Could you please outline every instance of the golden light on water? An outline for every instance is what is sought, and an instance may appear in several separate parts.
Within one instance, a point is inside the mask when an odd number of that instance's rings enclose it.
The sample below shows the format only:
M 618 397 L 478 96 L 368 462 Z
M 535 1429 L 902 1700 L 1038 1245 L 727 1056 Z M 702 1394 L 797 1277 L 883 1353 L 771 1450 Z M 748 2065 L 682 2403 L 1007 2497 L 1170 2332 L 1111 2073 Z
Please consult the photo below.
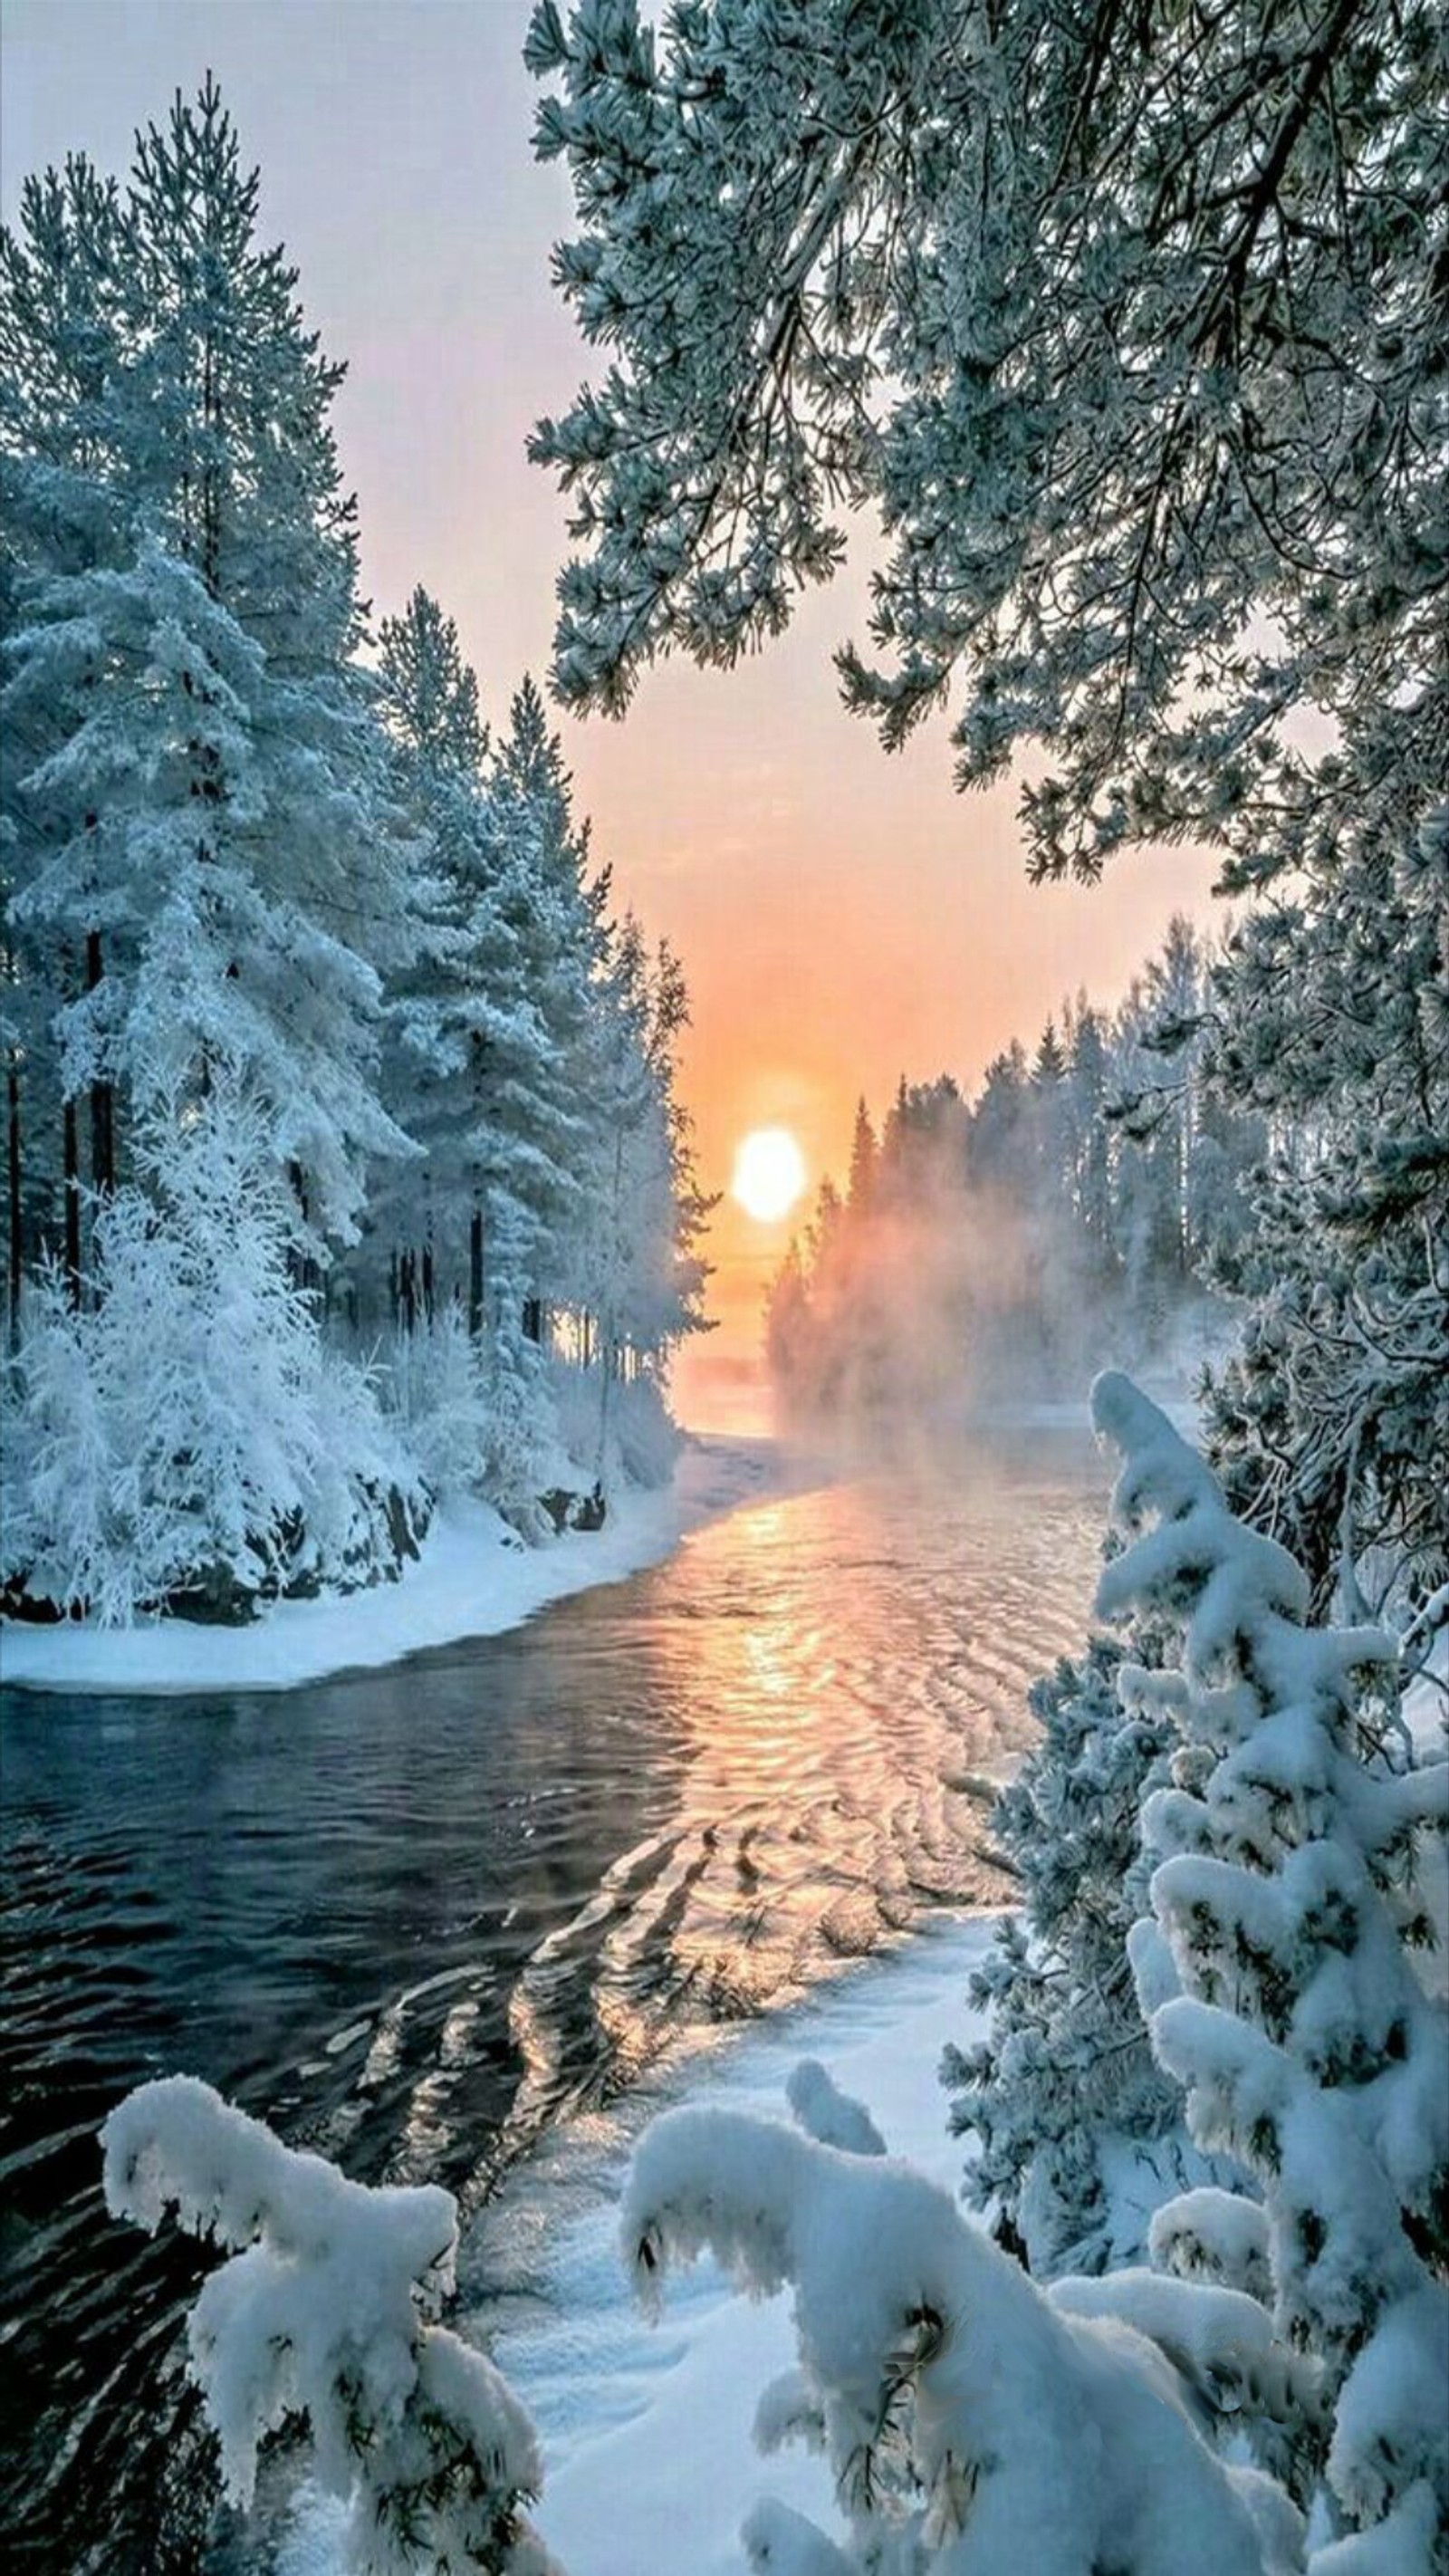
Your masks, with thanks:
M 731 1186 L 733 1196 L 749 1216 L 760 1223 L 774 1223 L 786 1216 L 802 1194 L 806 1183 L 805 1162 L 796 1139 L 787 1128 L 773 1127 L 754 1130 L 744 1137 L 737 1149 Z

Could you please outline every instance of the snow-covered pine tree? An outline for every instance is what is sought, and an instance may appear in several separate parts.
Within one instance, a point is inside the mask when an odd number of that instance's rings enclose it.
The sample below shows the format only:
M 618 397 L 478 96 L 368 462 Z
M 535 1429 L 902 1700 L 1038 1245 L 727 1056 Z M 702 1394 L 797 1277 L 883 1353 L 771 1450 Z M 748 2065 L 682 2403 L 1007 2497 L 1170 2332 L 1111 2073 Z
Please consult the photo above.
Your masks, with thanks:
M 543 2479 L 538 2444 L 529 2417 L 489 2360 L 436 2320 L 453 2287 L 459 2222 L 453 2196 L 435 2185 L 370 2189 L 350 2181 L 318 2155 L 296 2151 L 193 2077 L 175 2076 L 140 2086 L 112 2112 L 102 2133 L 108 2210 L 154 2234 L 170 2209 L 182 2229 L 226 2248 L 228 2258 L 205 2284 L 188 2318 L 189 2365 L 219 2440 L 225 2492 L 243 2510 L 252 2504 L 261 2447 L 284 2426 L 305 2426 L 313 2472 L 323 2490 L 346 2505 L 341 2565 L 358 2576 L 562 2576 L 526 2517 Z
M 25 181 L 14 227 L 0 229 L 0 680 L 6 681 L 35 586 L 118 561 L 127 542 L 129 470 L 123 433 L 125 376 L 134 325 L 133 289 L 123 251 L 123 219 L 118 190 L 80 155 Z M 76 1063 L 67 1066 L 57 1043 L 57 1020 L 66 1008 L 91 1014 L 103 970 L 109 906 L 96 859 L 81 863 L 75 916 L 55 926 L 24 922 L 22 897 L 43 868 L 62 823 L 34 778 L 80 718 L 95 674 L 83 652 L 25 705 L 1 698 L 7 753 L 0 767 L 0 840 L 5 902 L 4 1042 L 7 1060 L 7 1276 L 12 1336 L 17 1330 L 26 1257 L 62 1250 L 71 1299 L 78 1295 L 82 1253 L 82 1182 L 88 1143 L 90 1184 L 99 1193 L 115 1180 L 114 1104 L 109 1083 L 96 1080 L 83 1118 Z
M 642 1345 L 666 1359 L 684 1336 L 713 1328 L 703 1311 L 703 1297 L 711 1266 L 703 1257 L 700 1242 L 719 1195 L 706 1192 L 699 1172 L 694 1118 L 681 1096 L 679 1049 L 692 1012 L 683 965 L 666 938 L 656 948 L 650 994 L 648 1055 L 662 1110 L 668 1158 L 668 1213 L 661 1235 L 662 1275 L 657 1275 L 652 1297 L 652 1326 L 641 1335 Z
M 577 827 L 558 736 L 550 731 L 542 698 L 531 678 L 525 678 L 512 703 L 491 783 L 490 817 L 494 863 L 509 895 L 508 922 L 520 946 L 543 1049 L 534 1067 L 529 1135 L 531 1166 L 516 1165 L 515 1188 L 534 1238 L 522 1297 L 529 1339 L 544 1339 L 548 1308 L 567 1263 L 567 1227 L 584 1185 L 591 1145 L 585 1054 L 592 988 L 605 960 L 608 871 L 590 877 L 587 827 Z
M 455 624 L 419 585 L 398 617 L 384 619 L 379 630 L 378 704 L 396 759 L 400 800 L 412 834 L 407 892 L 411 932 L 408 955 L 388 980 L 383 1096 L 393 1116 L 422 1150 L 416 1159 L 383 1167 L 373 1178 L 369 1206 L 368 1310 L 381 1302 L 375 1271 L 381 1258 L 394 1320 L 410 1331 L 432 1319 L 450 1296 L 465 1297 L 470 1331 L 480 1339 L 483 1327 L 483 1209 L 475 1139 L 476 1053 L 484 1042 L 497 970 L 498 933 L 488 916 L 484 768 L 488 749 L 475 675 L 462 654 Z
M 595 1135 L 584 1070 L 594 982 L 602 964 L 607 877 L 588 880 L 587 839 L 574 827 L 567 774 L 537 691 L 528 680 L 516 695 L 490 776 L 480 860 L 481 898 L 471 914 L 479 1023 L 473 1061 L 472 1156 L 482 1203 L 486 1321 L 495 1441 L 489 1484 L 522 1527 L 538 1527 L 536 1496 L 548 1482 L 556 1440 L 545 1358 L 551 1307 L 566 1296 L 574 1227 L 581 1221 Z
M 1388 1613 L 1402 1623 L 1449 1579 L 1449 1058 L 1449 803 L 1449 705 L 1416 733 L 1390 709 L 1359 755 L 1373 788 L 1361 812 L 1313 837 L 1292 898 L 1254 907 L 1240 920 L 1218 972 L 1207 1070 L 1215 1093 L 1269 1121 L 1272 1143 L 1252 1192 L 1253 1226 L 1216 1247 L 1216 1274 L 1251 1305 L 1240 1354 L 1210 1383 L 1206 1419 L 1211 1448 L 1234 1506 L 1283 1539 L 1308 1570 L 1316 1606 L 1350 1618 Z
M 706 1208 L 695 1181 L 689 1123 L 675 1096 L 675 1047 L 689 1014 L 682 972 L 666 943 L 651 961 L 637 920 L 628 913 L 609 936 L 604 965 L 592 987 L 583 1067 L 594 1144 L 566 1290 L 585 1363 L 598 1377 L 598 1415 L 594 1475 L 606 1489 L 612 1484 L 615 1449 L 622 1440 L 627 1460 L 650 1481 L 662 1471 L 669 1449 L 657 1374 L 683 1336 L 700 1328 L 699 1303 L 705 1272 L 694 1248 Z M 631 1427 L 627 1432 L 620 1395 L 624 1388 Z
M 58 1269 L 42 1276 L 15 1366 L 19 1401 L 8 1431 L 11 1490 L 0 1572 L 32 1597 L 121 1625 L 143 1609 L 182 1605 L 216 1616 L 245 1617 L 259 1598 L 326 1583 L 359 1584 L 396 1571 L 426 1504 L 359 1371 L 322 1348 L 314 1297 L 295 1280 L 293 1204 L 264 1123 L 241 1081 L 217 1058 L 205 1099 L 153 1100 L 132 1128 L 133 1173 L 97 1212 L 92 1297 L 76 1312 Z
M 1099 1297 L 1110 1296 L 1118 1285 L 1117 1247 L 1114 1239 L 1115 1183 L 1111 1145 L 1104 1117 L 1108 1088 L 1109 1038 L 1105 1016 L 1082 996 L 1064 1011 L 1064 1031 L 1070 1060 L 1064 1114 L 1070 1165 L 1070 1197 L 1083 1248 L 1083 1266 Z
M 1265 0 L 1162 26 L 1150 13 L 1124 28 L 1104 0 L 1063 17 L 1044 0 L 1012 0 L 984 38 L 974 0 L 923 0 L 906 10 L 845 0 L 694 0 L 654 30 L 632 0 L 540 0 L 525 57 L 548 83 L 535 145 L 568 165 L 580 227 L 556 258 L 559 287 L 612 365 L 533 445 L 569 491 L 581 552 L 561 578 L 556 679 L 569 703 L 619 708 L 642 667 L 670 646 L 722 663 L 785 626 L 796 596 L 841 562 L 843 504 L 878 502 L 893 549 L 875 583 L 880 671 L 844 654 L 847 693 L 895 741 L 958 685 L 967 701 L 954 733 L 962 785 L 995 775 L 1034 737 L 1055 765 L 1022 794 L 1036 868 L 1095 870 L 1126 841 L 1242 828 L 1245 847 L 1302 815 L 1301 785 L 1353 801 L 1353 780 L 1291 753 L 1278 729 L 1290 705 L 1344 714 L 1374 699 L 1411 733 L 1423 684 L 1443 698 L 1442 135 L 1449 81 L 1431 0 L 1412 0 L 1384 31 L 1368 0 L 1296 5 L 1289 27 Z
M 1266 2262 L 1278 2335 L 1319 2367 L 1331 2427 L 1324 2467 L 1327 2500 L 1345 2537 L 1314 2560 L 1315 2576 L 1384 2569 L 1435 2576 L 1449 2558 L 1449 2432 L 1441 2403 L 1449 2336 L 1449 2014 L 1417 1978 L 1410 1950 L 1433 1937 L 1420 1883 L 1421 1831 L 1449 1811 L 1449 1763 L 1420 1767 L 1386 1720 L 1397 1650 L 1383 1630 L 1308 1626 L 1310 1584 L 1283 1547 L 1232 1517 L 1215 1477 L 1158 1410 L 1115 1374 L 1094 1388 L 1094 1418 L 1123 1458 L 1112 1509 L 1126 1544 L 1101 1577 L 1099 1611 L 1166 1620 L 1181 1643 L 1180 1754 L 1143 1811 L 1152 1914 L 1133 1931 L 1132 1953 L 1157 2058 L 1186 2091 L 1189 2126 L 1203 2150 L 1236 2158 L 1262 2195 L 1265 2229 L 1231 2197 L 1198 2194 L 1154 2223 L 1162 2258 L 1230 2280 L 1247 2246 Z
M 380 962 L 400 936 L 393 825 L 365 685 L 351 658 L 358 638 L 351 506 L 341 494 L 328 414 L 338 379 L 305 329 L 282 255 L 257 248 L 257 176 L 243 172 L 233 128 L 210 81 L 194 106 L 177 99 L 166 127 L 142 134 L 121 229 L 130 300 L 114 437 L 125 460 L 126 529 L 104 561 L 28 567 L 18 583 L 6 713 L 23 735 L 51 720 L 41 757 L 18 783 L 46 824 L 15 901 L 28 935 L 76 950 L 98 924 L 107 933 L 100 973 L 62 1011 L 68 1087 L 104 1081 L 119 1104 L 185 1077 L 203 1089 L 211 1056 L 224 1051 L 271 1122 L 274 1154 L 294 1183 L 299 1255 L 316 1263 L 356 1226 L 365 1160 L 402 1145 L 372 1091 Z
M 1148 1865 L 1141 1851 L 1140 1812 L 1144 1796 L 1166 1781 L 1178 1737 L 1174 1687 L 1158 1675 L 1126 1711 L 1117 1692 L 1123 1649 L 1112 1639 L 1096 1635 L 1080 1660 L 1062 1662 L 1029 1695 L 1043 1732 L 993 1810 L 993 1836 L 1014 1865 L 1021 1897 L 970 1983 L 971 2002 L 991 2015 L 986 2036 L 968 2049 L 947 2048 L 941 2074 L 953 2097 L 950 2125 L 970 2138 L 964 2188 L 969 2204 L 993 2212 L 1001 2241 L 1019 2249 L 1035 2277 L 1096 2272 L 1144 2259 L 1152 2210 L 1163 2198 L 1208 2180 L 1184 2134 L 1180 2091 L 1156 2064 L 1134 1990 L 1126 1938 L 1145 1905 Z M 1144 1658 L 1153 1642 L 1145 1622 L 1132 1644 Z
M 476 687 L 451 622 L 422 590 L 381 631 L 380 702 L 396 751 L 404 805 L 418 835 L 416 955 L 389 988 L 388 1106 L 427 1149 L 422 1170 L 401 1168 L 373 1194 L 375 1235 L 396 1237 L 394 1305 L 410 1329 L 451 1293 L 463 1298 L 490 1385 L 486 1485 L 523 1529 L 539 1531 L 539 1490 L 562 1479 L 608 1483 L 627 1409 L 631 1470 L 662 1473 L 671 1445 L 655 1374 L 681 1333 L 694 1327 L 701 1274 L 694 1247 L 702 1216 L 687 1125 L 675 1093 L 674 1050 L 688 1007 L 681 973 L 667 949 L 651 963 L 636 924 L 607 919 L 607 877 L 590 879 L 586 836 L 574 828 L 568 782 L 536 689 L 525 683 L 496 757 L 489 762 Z M 553 1394 L 562 1395 L 575 1455 L 573 1477 L 556 1447 Z M 416 1411 L 420 1354 L 400 1363 Z M 546 1356 L 552 1318 L 568 1320 L 563 1347 Z M 619 1382 L 638 1377 L 638 1389 L 621 1408 Z M 591 1396 L 567 1382 L 578 1369 L 592 1380 Z

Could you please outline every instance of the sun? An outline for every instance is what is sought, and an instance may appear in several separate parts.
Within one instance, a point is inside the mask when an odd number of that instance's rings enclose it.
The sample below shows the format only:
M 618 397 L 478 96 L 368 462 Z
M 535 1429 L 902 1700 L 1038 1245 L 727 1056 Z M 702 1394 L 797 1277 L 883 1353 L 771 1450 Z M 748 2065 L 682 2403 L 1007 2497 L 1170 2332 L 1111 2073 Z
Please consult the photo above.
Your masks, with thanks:
M 762 1128 L 747 1134 L 737 1148 L 731 1187 L 733 1196 L 750 1217 L 761 1223 L 773 1223 L 787 1215 L 803 1191 L 807 1179 L 804 1160 L 795 1137 L 785 1128 Z

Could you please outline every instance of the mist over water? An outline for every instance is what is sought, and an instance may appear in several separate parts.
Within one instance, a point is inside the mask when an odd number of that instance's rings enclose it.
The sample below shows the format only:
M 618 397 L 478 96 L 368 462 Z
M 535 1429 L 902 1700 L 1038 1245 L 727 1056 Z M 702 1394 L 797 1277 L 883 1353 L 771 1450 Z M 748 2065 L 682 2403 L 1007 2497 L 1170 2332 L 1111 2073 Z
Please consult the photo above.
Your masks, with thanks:
M 884 1195 L 860 1208 L 829 1199 L 799 1259 L 786 1261 L 773 1291 L 768 1320 L 766 1390 L 777 1430 L 794 1445 L 863 1467 L 950 1476 L 955 1459 L 983 1441 L 1054 1421 L 1087 1425 L 1090 1381 L 1104 1367 L 1121 1366 L 1165 1392 L 1188 1391 L 1205 1360 L 1228 1346 L 1233 1324 L 1226 1308 L 1181 1274 L 1146 1273 L 1136 1282 L 1098 1261 L 1067 1213 L 962 1174 L 957 1139 L 950 1133 L 913 1151 L 909 1193 Z
M 10 1696 L 5 1711 L 5 1928 L 9 2005 L 4 2041 L 8 2521 L 23 2566 L 116 2576 L 267 2565 L 223 2522 L 208 2541 L 206 2449 L 179 2374 L 181 2306 L 202 2267 L 192 2247 L 111 2226 L 100 2205 L 97 2126 L 131 2084 L 162 2071 L 194 2071 L 365 2181 L 439 2179 L 476 2212 L 554 2137 L 713 2033 L 798 1996 L 921 1921 L 933 1906 L 998 1902 L 977 1775 L 1001 1778 L 1028 1738 L 1027 1683 L 1081 1635 L 1096 1562 L 1103 1475 L 1086 1440 L 1035 1438 L 1029 1448 L 983 1445 L 798 1491 L 699 1532 L 668 1565 L 559 1605 L 517 1632 L 279 1696 L 157 1703 Z

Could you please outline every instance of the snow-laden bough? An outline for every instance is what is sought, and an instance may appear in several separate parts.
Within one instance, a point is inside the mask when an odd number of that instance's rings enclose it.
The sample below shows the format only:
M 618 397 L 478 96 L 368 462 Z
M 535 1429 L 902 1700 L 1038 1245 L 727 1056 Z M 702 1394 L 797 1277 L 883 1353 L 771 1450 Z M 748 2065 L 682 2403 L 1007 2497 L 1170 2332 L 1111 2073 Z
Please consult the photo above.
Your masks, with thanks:
M 779 2503 L 758 2505 L 743 2531 L 752 2568 L 785 2576 L 997 2576 L 1015 2566 L 1039 2576 L 1093 2576 L 1106 2565 L 1126 2576 L 1281 2576 L 1301 2565 L 1302 2518 L 1269 2479 L 1224 2465 L 1195 2428 L 1193 2389 L 1128 2313 L 1079 2314 L 1054 2305 L 933 2183 L 879 2152 L 852 2152 L 769 2119 L 726 2110 L 684 2108 L 664 2114 L 645 2134 L 634 2159 L 622 2217 L 623 2246 L 642 2302 L 657 2311 L 669 2267 L 710 2252 L 739 2288 L 756 2297 L 791 2289 L 800 2365 L 764 2394 L 756 2433 L 766 2447 L 793 2435 L 823 2447 L 833 2471 L 847 2536 L 837 2542 Z M 1209 2370 L 1254 2304 L 1237 2294 L 1200 2292 L 1198 2363 Z M 1164 2305 L 1193 2295 L 1179 2282 L 1154 2283 Z M 844 2128 L 844 2096 L 830 2103 L 830 2126 Z M 814 2081 L 794 2087 L 816 2109 Z
M 186 2231 L 230 2249 L 230 2258 L 205 2284 L 187 2320 L 190 2366 L 219 2439 L 224 2490 L 239 2507 L 251 2505 L 261 2443 L 290 2420 L 306 2419 L 319 2484 L 348 2505 L 344 2565 L 359 2576 L 559 2576 L 523 2511 L 542 2485 L 540 2456 L 530 2419 L 490 2360 L 435 2321 L 454 2284 L 458 2208 L 440 2186 L 369 2188 L 350 2181 L 321 2156 L 294 2150 L 199 2080 L 179 2075 L 139 2087 L 108 2118 L 103 2133 L 106 2206 L 154 2234 L 169 2208 Z

